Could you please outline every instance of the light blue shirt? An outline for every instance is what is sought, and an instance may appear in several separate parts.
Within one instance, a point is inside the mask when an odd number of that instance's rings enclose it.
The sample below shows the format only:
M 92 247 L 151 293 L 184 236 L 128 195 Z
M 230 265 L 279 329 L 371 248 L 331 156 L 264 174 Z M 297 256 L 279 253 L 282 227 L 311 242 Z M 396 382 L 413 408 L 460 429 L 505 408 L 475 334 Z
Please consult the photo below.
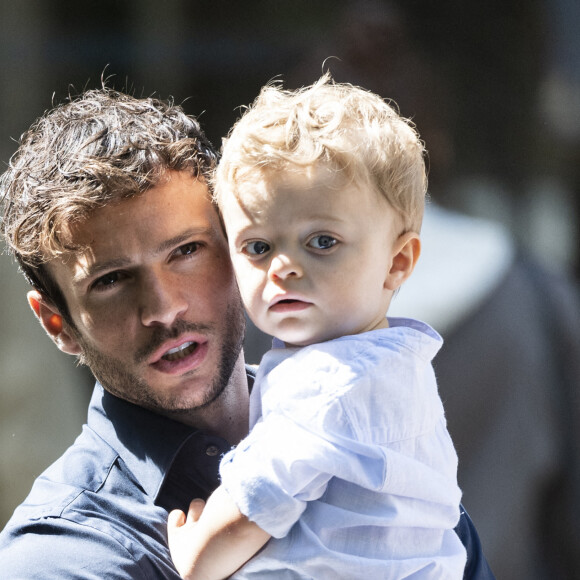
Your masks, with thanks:
M 389 318 L 390 327 L 299 349 L 274 348 L 263 358 L 251 399 L 252 432 L 237 448 L 225 456 L 220 469 L 222 482 L 242 512 L 273 537 L 263 550 L 237 573 L 233 578 L 438 578 L 462 578 L 466 553 L 453 528 L 458 523 L 461 493 L 456 480 L 457 458 L 447 427 L 431 362 L 443 342 L 438 334 L 424 323 L 408 319 Z

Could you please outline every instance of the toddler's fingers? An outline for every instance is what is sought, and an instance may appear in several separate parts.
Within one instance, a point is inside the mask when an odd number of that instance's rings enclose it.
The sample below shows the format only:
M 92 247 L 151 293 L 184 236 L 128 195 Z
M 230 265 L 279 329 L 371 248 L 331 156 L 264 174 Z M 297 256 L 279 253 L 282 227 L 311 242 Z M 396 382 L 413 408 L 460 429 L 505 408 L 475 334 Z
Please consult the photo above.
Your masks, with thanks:
M 202 513 L 205 506 L 205 501 L 198 498 L 191 501 L 189 508 L 188 515 L 188 520 L 193 520 L 194 522 L 198 521 Z
M 186 517 L 184 512 L 178 509 L 175 509 L 170 512 L 168 516 L 168 529 L 178 528 L 183 526 L 186 522 Z

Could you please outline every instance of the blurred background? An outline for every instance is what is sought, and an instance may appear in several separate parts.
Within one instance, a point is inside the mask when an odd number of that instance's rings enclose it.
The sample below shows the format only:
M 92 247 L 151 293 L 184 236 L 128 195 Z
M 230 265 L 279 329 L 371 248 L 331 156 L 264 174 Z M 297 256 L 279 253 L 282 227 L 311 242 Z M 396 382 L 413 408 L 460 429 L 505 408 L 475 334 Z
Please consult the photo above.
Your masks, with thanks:
M 479 530 L 487 557 L 498 578 L 579 578 L 580 474 L 580 308 L 576 283 L 580 270 L 578 235 L 580 216 L 580 9 L 579 0 L 437 0 L 292 0 L 199 1 L 195 0 L 0 0 L 0 161 L 4 168 L 23 133 L 44 110 L 83 90 L 106 85 L 139 96 L 171 97 L 199 120 L 216 147 L 239 115 L 239 106 L 253 101 L 261 86 L 276 77 L 290 89 L 314 82 L 327 69 L 338 80 L 360 85 L 396 102 L 402 114 L 413 119 L 428 148 L 431 203 L 423 225 L 424 252 L 415 275 L 394 302 L 392 313 L 421 317 L 435 326 L 446 342 L 435 363 L 449 424 L 460 457 L 459 476 L 466 507 Z M 26 286 L 9 256 L 0 255 L 0 526 L 24 498 L 34 478 L 72 443 L 84 421 L 93 378 L 51 345 L 25 303 Z M 248 360 L 256 363 L 270 340 L 251 328 L 247 342 Z

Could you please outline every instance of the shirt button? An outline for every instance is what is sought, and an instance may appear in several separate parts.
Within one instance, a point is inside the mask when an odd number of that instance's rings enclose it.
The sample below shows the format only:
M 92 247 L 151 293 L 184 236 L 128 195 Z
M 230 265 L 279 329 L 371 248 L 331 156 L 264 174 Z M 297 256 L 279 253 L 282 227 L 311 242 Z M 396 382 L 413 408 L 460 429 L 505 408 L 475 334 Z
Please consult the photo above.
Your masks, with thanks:
M 212 457 L 218 455 L 220 452 L 219 448 L 215 445 L 209 445 L 206 449 L 206 455 Z

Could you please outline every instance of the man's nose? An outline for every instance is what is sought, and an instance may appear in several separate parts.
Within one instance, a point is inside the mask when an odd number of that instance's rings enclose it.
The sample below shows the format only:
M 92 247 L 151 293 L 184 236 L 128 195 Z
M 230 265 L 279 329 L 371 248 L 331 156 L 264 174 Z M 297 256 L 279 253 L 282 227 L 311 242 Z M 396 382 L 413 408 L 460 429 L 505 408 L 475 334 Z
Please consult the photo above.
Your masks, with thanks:
M 141 282 L 140 295 L 140 314 L 142 324 L 146 326 L 159 325 L 171 325 L 182 314 L 187 310 L 188 304 L 184 294 L 183 281 L 181 283 L 168 273 L 160 272 L 146 274 Z
M 302 277 L 303 273 L 303 270 L 298 261 L 286 254 L 278 254 L 272 258 L 268 272 L 269 278 L 273 280 L 277 279 L 284 280 L 291 277 Z

